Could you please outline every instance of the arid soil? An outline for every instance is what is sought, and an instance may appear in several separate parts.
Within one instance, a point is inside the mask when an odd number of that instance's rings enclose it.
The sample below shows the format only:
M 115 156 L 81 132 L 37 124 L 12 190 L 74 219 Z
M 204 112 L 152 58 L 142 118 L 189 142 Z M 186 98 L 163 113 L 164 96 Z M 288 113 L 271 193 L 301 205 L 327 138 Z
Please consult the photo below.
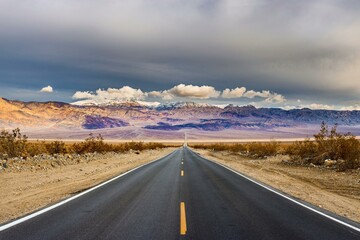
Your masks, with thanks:
M 277 189 L 281 191 L 308 202 L 321 208 L 328 210 L 357 222 L 360 222 L 360 170 L 341 172 L 337 172 L 336 170 L 317 167 L 309 167 L 289 165 L 283 162 L 289 159 L 285 156 L 272 157 L 265 160 L 254 160 L 246 158 L 240 155 L 228 152 L 215 152 L 207 150 L 202 150 L 196 149 L 195 151 L 207 158 L 223 164 Z
M 137 153 L 116 154 L 112 153 L 102 154 L 88 154 L 80 157 L 64 156 L 54 159 L 46 159 L 46 156 L 39 159 L 9 161 L 6 169 L 0 169 L 0 224 L 11 220 L 63 199 L 137 166 L 164 156 L 174 150 L 174 147 L 160 150 L 149 150 Z M 226 165 L 275 188 L 320 207 L 331 211 L 360 223 L 360 170 L 341 172 L 337 172 L 331 169 L 288 165 L 283 163 L 282 160 L 287 160 L 286 156 L 273 157 L 266 160 L 252 160 L 233 153 L 225 152 L 214 152 L 206 150 L 197 150 L 202 156 Z
M 26 214 L 70 196 L 129 170 L 135 167 L 160 158 L 168 154 L 176 148 L 166 148 L 158 150 L 147 150 L 140 152 L 124 153 L 88 154 L 81 156 L 75 156 L 70 155 L 54 157 L 47 157 L 42 156 L 38 159 L 24 160 L 12 160 L 7 162 L 7 168 L 0 168 L 0 223 L 3 223 Z

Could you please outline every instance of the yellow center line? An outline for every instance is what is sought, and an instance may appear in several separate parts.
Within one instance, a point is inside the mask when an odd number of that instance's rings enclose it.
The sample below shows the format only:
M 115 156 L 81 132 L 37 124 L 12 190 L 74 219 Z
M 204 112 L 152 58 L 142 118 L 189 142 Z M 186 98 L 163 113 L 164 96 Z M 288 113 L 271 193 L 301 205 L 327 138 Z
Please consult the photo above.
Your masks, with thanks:
M 185 235 L 187 231 L 186 217 L 185 208 L 185 204 L 186 203 L 182 202 L 180 204 L 180 233 L 181 235 Z
M 185 171 L 181 170 L 181 176 L 184 176 L 184 172 Z

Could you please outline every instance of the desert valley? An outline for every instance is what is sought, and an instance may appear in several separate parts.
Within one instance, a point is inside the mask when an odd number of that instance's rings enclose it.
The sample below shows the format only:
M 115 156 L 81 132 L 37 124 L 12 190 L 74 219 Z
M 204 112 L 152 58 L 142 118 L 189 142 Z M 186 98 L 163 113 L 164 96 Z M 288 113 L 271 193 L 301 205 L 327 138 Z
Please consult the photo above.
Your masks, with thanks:
M 326 0 L 285 1 L 271 0 L 150 0 L 106 0 L 102 1 L 40 0 L 0 0 L 0 240 L 61 240 L 65 239 L 94 240 L 102 239 L 111 240 L 187 240 L 239 240 L 360 240 L 360 1 Z
M 330 125 L 338 124 L 341 132 L 350 132 L 355 135 L 360 135 L 360 111 L 313 110 L 309 109 L 299 109 L 285 110 L 278 108 L 256 108 L 252 106 L 240 106 L 228 105 L 223 107 L 207 104 L 202 104 L 191 102 L 184 102 L 166 103 L 154 105 L 143 102 L 131 101 L 113 102 L 101 105 L 84 102 L 76 102 L 72 104 L 59 102 L 27 102 L 8 100 L 0 97 L 0 127 L 8 129 L 19 127 L 31 138 L 38 139 L 84 139 L 91 133 L 100 134 L 107 139 L 112 139 L 121 141 L 125 140 L 183 140 L 186 131 L 189 140 L 207 140 L 226 139 L 230 140 L 249 139 L 267 139 L 300 138 L 310 137 L 318 131 L 320 125 L 323 121 Z

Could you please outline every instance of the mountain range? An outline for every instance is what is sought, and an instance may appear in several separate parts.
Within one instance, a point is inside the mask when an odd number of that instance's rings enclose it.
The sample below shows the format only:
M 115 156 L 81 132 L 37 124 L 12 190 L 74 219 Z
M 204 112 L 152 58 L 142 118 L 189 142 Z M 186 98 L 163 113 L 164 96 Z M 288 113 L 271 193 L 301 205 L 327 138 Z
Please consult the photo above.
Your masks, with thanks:
M 110 102 L 100 105 L 93 102 L 83 101 L 70 104 L 61 102 L 26 102 L 9 100 L 0 97 L 0 128 L 9 129 L 19 127 L 31 138 L 67 138 L 71 139 L 84 138 L 90 133 L 101 133 L 105 138 L 142 140 L 149 139 L 182 139 L 185 131 L 191 139 L 216 139 L 221 138 L 230 139 L 300 137 L 310 136 L 317 131 L 322 120 L 330 125 L 338 124 L 341 131 L 350 131 L 354 134 L 360 135 L 360 111 L 344 111 L 300 109 L 285 110 L 278 108 L 257 108 L 251 105 L 245 106 L 228 105 L 224 107 L 190 102 L 181 102 L 161 104 L 136 101 Z

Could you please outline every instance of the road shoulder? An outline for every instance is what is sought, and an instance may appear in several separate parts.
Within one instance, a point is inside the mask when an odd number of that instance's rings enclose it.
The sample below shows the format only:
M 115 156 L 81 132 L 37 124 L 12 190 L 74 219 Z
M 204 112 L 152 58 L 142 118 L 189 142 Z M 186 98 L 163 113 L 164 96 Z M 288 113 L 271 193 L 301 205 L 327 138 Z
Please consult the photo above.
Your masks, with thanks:
M 61 200 L 83 191 L 109 179 L 136 167 L 158 159 L 166 155 L 175 150 L 175 148 L 167 148 L 156 150 L 146 150 L 139 153 L 122 153 L 118 154 L 114 153 L 100 154 L 90 159 L 85 157 L 80 161 L 75 161 L 64 162 L 60 165 L 52 166 L 46 160 L 37 164 L 35 169 L 27 165 L 32 163 L 23 162 L 24 166 L 19 165 L 14 168 L 0 173 L 1 182 L 6 184 L 0 184 L 0 203 L 1 207 L 0 216 L 0 223 L 6 222 L 55 203 Z
M 257 160 L 247 159 L 239 155 L 226 152 L 214 152 L 207 150 L 202 150 L 196 149 L 194 151 L 199 153 L 206 158 L 222 164 L 231 168 L 283 192 L 321 208 L 360 223 L 360 212 L 357 210 L 360 209 L 360 173 L 338 172 L 331 170 L 298 166 L 290 166 L 282 163 L 283 157 L 276 157 L 265 160 Z

